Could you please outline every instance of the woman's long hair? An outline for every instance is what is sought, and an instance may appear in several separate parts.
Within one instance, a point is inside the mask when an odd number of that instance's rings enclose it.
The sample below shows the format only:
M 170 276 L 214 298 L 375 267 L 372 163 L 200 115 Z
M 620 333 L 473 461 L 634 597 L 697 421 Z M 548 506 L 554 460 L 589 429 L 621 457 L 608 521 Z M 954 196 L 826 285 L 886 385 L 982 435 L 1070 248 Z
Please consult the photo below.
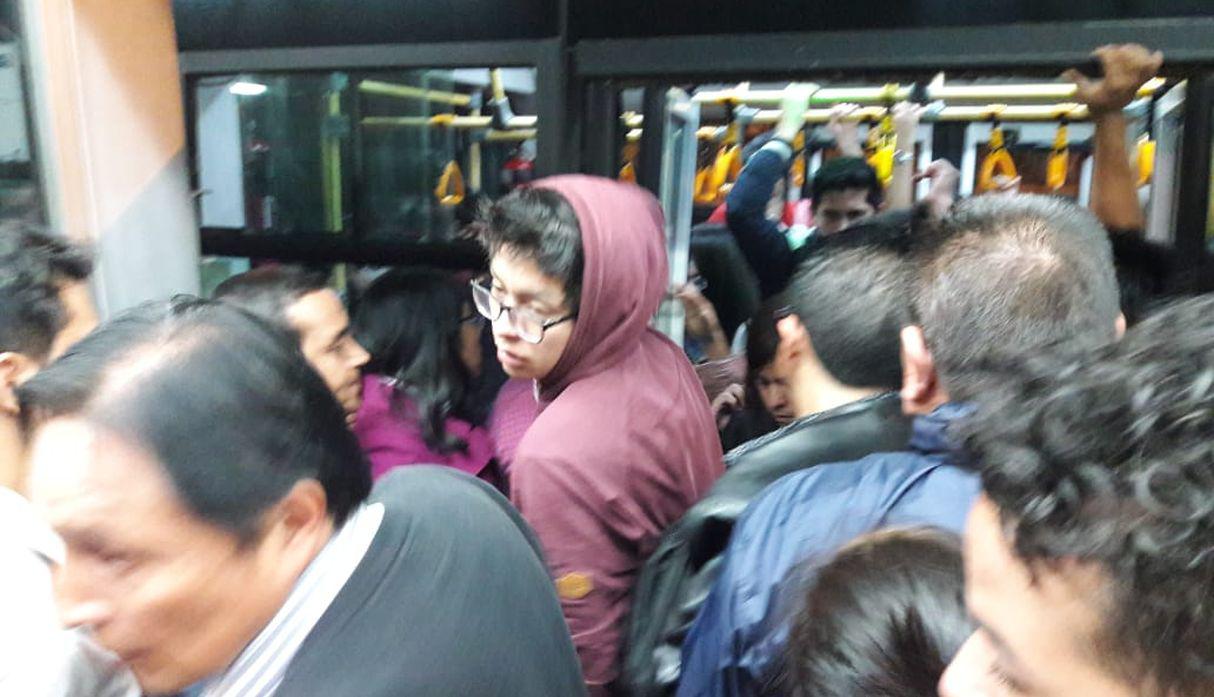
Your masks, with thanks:
M 358 342 L 372 355 L 365 371 L 379 374 L 391 380 L 394 388 L 393 407 L 401 417 L 416 423 L 426 444 L 431 450 L 444 454 L 466 450 L 467 442 L 446 432 L 445 421 L 452 416 L 465 418 L 465 403 L 470 377 L 460 355 L 460 332 L 462 311 L 472 303 L 464 288 L 445 273 L 426 268 L 402 268 L 385 273 L 373 282 L 362 297 L 354 322 L 354 332 Z

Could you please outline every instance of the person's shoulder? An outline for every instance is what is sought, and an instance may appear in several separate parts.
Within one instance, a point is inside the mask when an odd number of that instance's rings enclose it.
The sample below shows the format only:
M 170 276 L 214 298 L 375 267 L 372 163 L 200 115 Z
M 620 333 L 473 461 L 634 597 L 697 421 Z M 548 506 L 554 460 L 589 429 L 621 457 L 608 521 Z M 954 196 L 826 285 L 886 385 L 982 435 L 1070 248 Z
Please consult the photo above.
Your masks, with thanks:
M 469 505 L 484 504 L 496 504 L 497 493 L 492 487 L 480 480 L 451 467 L 435 465 L 417 465 L 395 468 L 377 480 L 371 494 L 370 502 L 382 503 L 389 509 L 402 508 L 415 513 L 428 510 L 449 510 Z

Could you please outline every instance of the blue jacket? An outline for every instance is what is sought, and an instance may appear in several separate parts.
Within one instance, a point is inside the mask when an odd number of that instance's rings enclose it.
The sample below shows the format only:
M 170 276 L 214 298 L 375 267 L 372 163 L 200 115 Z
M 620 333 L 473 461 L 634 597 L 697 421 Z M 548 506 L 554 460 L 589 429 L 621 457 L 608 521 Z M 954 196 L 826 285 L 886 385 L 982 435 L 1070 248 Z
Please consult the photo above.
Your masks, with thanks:
M 827 560 L 841 545 L 862 534 L 882 527 L 926 525 L 959 532 L 980 486 L 976 475 L 951 464 L 950 446 L 944 434 L 948 425 L 966 412 L 965 407 L 949 404 L 915 420 L 909 451 L 875 454 L 854 462 L 821 465 L 780 478 L 752 502 L 736 526 L 724 557 L 721 572 L 682 647 L 682 675 L 677 694 L 681 697 L 705 697 L 757 695 L 779 674 L 790 618 L 806 576 L 793 572 Z
M 740 249 L 759 282 L 761 297 L 766 298 L 784 290 L 796 267 L 798 256 L 790 245 L 780 224 L 766 217 L 767 205 L 777 182 L 786 175 L 792 150 L 782 142 L 769 142 L 751 157 L 738 177 L 726 200 L 727 224 Z

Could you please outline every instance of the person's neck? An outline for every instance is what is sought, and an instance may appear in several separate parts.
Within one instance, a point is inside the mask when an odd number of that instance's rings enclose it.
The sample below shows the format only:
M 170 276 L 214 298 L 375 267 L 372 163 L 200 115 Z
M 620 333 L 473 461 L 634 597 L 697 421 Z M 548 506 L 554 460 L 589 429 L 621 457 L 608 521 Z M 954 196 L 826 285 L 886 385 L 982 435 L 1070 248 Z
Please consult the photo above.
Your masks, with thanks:
M 798 419 L 829 410 L 882 393 L 880 388 L 854 387 L 842 384 L 820 366 L 807 363 L 801 366 L 794 376 L 790 398 L 795 414 Z
M 19 426 L 15 418 L 7 414 L 0 414 L 0 487 L 8 488 L 24 494 L 25 474 L 25 454 Z

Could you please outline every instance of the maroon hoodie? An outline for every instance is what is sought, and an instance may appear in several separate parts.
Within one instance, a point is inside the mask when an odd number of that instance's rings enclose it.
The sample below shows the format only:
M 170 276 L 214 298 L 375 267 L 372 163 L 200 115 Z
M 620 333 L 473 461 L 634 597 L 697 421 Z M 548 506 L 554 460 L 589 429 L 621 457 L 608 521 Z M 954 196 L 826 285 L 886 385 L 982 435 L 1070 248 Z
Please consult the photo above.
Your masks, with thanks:
M 722 453 L 707 399 L 693 368 L 679 347 L 648 326 L 666 291 L 668 276 L 662 213 L 656 200 L 639 187 L 587 176 L 563 176 L 538 181 L 534 186 L 559 192 L 573 207 L 581 228 L 585 262 L 579 316 L 567 347 L 551 373 L 539 383 L 541 412 L 518 446 L 512 472 L 512 498 L 541 539 L 591 692 L 599 692 L 618 675 L 617 659 L 636 574 L 664 531 L 709 489 L 723 470 Z

